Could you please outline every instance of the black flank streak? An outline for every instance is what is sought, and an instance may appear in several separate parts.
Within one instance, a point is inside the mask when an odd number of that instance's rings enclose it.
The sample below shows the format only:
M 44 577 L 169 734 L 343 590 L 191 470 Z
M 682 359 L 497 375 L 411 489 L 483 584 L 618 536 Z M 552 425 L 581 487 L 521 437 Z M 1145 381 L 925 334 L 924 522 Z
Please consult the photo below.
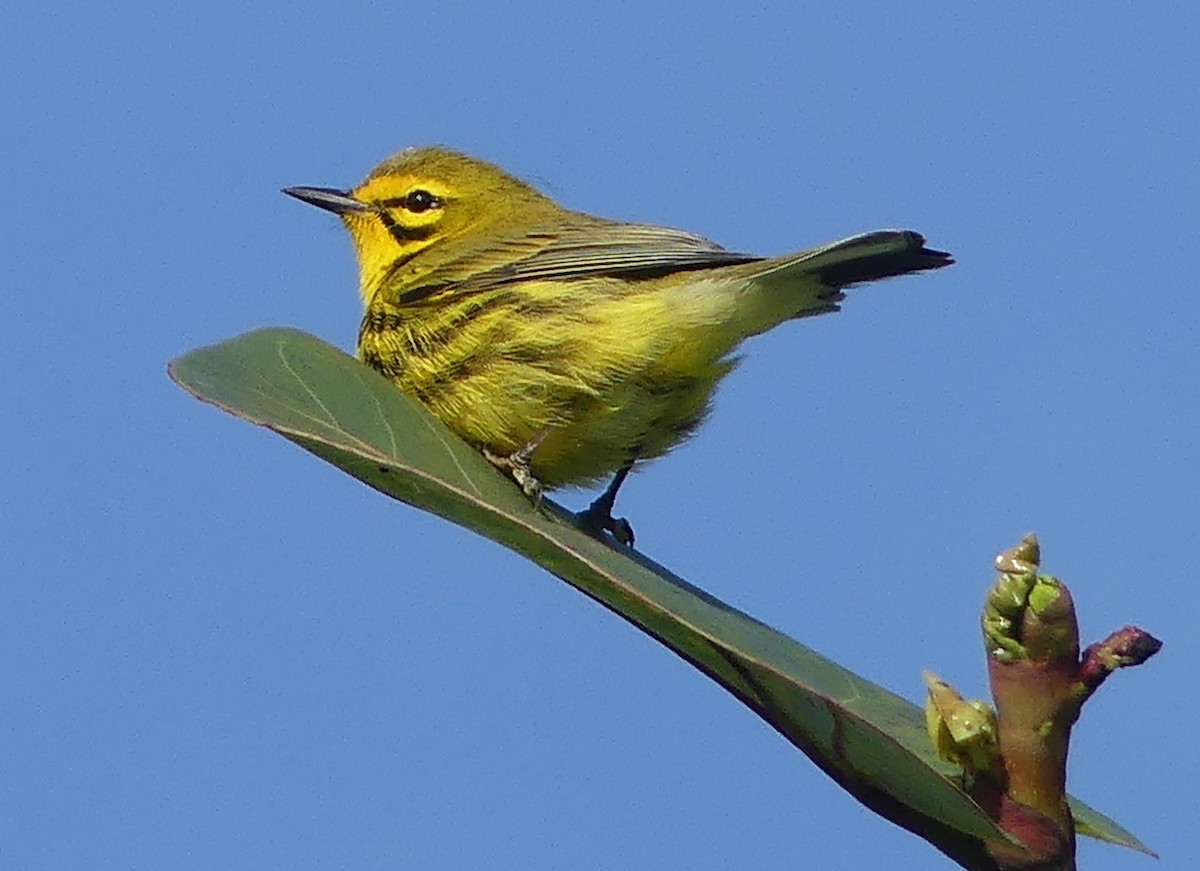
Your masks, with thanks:
M 461 330 L 466 322 L 477 316 L 499 308 L 513 307 L 516 296 L 510 293 L 498 293 L 493 295 L 483 296 L 466 296 L 454 310 L 450 312 L 442 325 L 438 329 L 423 333 L 423 344 L 439 347 L 446 345 L 453 337 L 455 333 Z M 493 344 L 504 340 L 495 335 L 490 339 Z
M 448 384 L 468 379 L 483 373 L 494 362 L 495 356 L 491 349 L 481 349 L 475 352 L 448 363 L 439 377 L 439 385 L 444 382 Z
M 400 369 L 395 360 L 386 359 L 373 350 L 366 350 L 362 352 L 362 362 L 390 379 L 399 373 Z
M 363 335 L 389 332 L 399 327 L 407 319 L 399 313 L 383 310 L 368 310 L 364 315 L 360 328 L 360 340 Z

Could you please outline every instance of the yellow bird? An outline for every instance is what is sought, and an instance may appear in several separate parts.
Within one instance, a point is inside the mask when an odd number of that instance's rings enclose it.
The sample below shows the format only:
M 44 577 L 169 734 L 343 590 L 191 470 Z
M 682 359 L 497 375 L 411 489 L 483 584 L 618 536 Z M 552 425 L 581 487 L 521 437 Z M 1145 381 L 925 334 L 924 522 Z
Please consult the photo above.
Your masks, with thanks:
M 357 355 L 428 409 L 512 476 L 535 501 L 545 487 L 592 484 L 615 472 L 611 484 L 582 516 L 592 530 L 607 530 L 632 545 L 632 528 L 611 514 L 617 490 L 635 463 L 662 456 L 689 437 L 706 418 L 717 383 L 735 366 L 734 351 L 743 340 L 791 319 L 837 311 L 846 286 L 950 265 L 949 254 L 925 248 L 922 235 L 908 230 L 875 231 L 796 253 L 770 258 L 730 251 L 696 234 L 663 227 L 604 219 L 565 209 L 529 185 L 491 164 L 441 147 L 406 149 L 382 162 L 353 190 L 295 186 L 283 192 L 340 216 L 354 240 L 365 312 L 358 337 Z

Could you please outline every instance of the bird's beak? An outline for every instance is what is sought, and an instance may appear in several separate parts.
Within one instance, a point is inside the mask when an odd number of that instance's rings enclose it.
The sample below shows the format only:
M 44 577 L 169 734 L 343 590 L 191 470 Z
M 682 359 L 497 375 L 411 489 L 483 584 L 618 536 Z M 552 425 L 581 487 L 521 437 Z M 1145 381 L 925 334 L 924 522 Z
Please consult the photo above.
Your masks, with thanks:
M 290 187 L 282 190 L 283 193 L 320 208 L 340 215 L 368 211 L 368 205 L 354 198 L 346 191 L 331 188 L 309 187 Z

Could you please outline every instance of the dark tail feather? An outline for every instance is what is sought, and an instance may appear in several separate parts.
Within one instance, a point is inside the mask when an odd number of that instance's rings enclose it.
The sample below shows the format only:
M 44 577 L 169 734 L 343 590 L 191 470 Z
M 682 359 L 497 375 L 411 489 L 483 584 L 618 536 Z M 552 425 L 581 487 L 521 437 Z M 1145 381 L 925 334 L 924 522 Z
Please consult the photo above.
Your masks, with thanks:
M 925 238 L 912 230 L 882 230 L 865 233 L 815 248 L 755 263 L 726 267 L 730 273 L 743 275 L 750 283 L 737 291 L 744 294 L 735 326 L 742 337 L 758 334 L 785 320 L 838 311 L 843 289 L 850 285 L 949 266 L 954 261 L 948 253 L 924 248 Z
M 828 255 L 843 255 L 833 257 L 834 262 L 814 270 L 820 281 L 831 288 L 841 288 L 851 285 L 911 273 L 941 268 L 953 264 L 954 260 L 949 253 L 924 247 L 926 239 L 917 232 L 909 230 L 871 232 L 841 242 L 821 252 L 821 260 Z M 855 252 L 858 256 L 844 256 Z

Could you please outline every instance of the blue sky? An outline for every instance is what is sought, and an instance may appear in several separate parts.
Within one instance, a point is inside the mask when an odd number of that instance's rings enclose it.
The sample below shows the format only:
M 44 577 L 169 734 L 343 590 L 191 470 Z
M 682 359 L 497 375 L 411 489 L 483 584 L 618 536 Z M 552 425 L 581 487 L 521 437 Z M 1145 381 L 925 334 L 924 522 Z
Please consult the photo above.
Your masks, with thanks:
M 0 864 L 7 868 L 780 868 L 952 867 L 924 843 L 862 810 L 773 732 L 701 675 L 574 591 L 488 541 L 385 499 L 285 442 L 195 402 L 166 380 L 168 358 L 261 325 L 294 325 L 350 349 L 359 318 L 351 247 L 334 219 L 278 194 L 286 184 L 351 185 L 396 148 L 437 141 L 495 160 L 576 209 L 693 229 L 734 248 L 776 254 L 881 226 L 915 227 L 960 260 L 952 269 L 855 291 L 839 316 L 793 323 L 751 342 L 700 437 L 630 481 L 619 504 L 647 553 L 697 584 L 914 701 L 930 667 L 975 696 L 985 691 L 976 616 L 994 553 L 1035 528 L 1049 569 L 1072 585 L 1087 641 L 1134 621 L 1167 641 L 1158 660 L 1113 680 L 1087 708 L 1073 747 L 1071 787 L 1182 867 L 1200 848 L 1194 826 L 1196 682 L 1200 299 L 1196 287 L 1200 15 L 1192 4 L 1013 5 L 605 4 L 588 9 L 536 1 L 515 4 L 211 5 L 203 11 L 129 2 L 116 9 L 14 3 L 0 32 L 0 157 L 5 168 L 0 541 Z M 1081 868 L 1159 867 L 1111 847 L 1083 843 Z

